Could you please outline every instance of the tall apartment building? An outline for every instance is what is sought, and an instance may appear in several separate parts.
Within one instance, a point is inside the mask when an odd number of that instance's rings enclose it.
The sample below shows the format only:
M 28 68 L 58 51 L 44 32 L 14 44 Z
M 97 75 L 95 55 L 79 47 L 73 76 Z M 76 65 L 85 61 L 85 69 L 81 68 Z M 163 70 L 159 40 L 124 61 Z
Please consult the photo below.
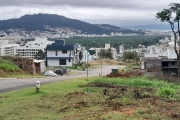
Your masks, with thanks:
M 54 43 L 53 41 L 48 41 L 47 38 L 37 38 L 33 41 L 30 41 L 25 44 L 25 45 L 26 46 L 20 47 L 15 48 L 16 54 L 19 56 L 31 58 L 34 58 L 36 55 L 40 50 L 44 52 L 45 52 L 45 50 L 47 46 L 48 45 Z
M 0 56 L 5 56 L 10 55 L 12 56 L 16 55 L 15 48 L 20 46 L 18 45 L 20 44 L 5 44 L 7 45 L 2 45 L 0 48 Z
M 16 47 L 15 50 L 16 55 L 23 57 L 30 58 L 34 58 L 39 51 L 42 50 L 44 52 L 45 52 L 45 48 L 43 47 L 31 47 L 33 48 L 25 47 Z

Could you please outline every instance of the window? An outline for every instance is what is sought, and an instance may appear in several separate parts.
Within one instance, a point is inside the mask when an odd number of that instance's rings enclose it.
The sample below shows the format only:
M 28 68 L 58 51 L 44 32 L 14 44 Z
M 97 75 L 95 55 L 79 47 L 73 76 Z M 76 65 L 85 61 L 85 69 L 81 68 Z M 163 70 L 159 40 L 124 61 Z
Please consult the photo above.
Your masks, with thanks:
M 60 59 L 59 62 L 60 65 L 66 65 L 66 59 Z
M 175 65 L 175 62 L 172 62 L 172 65 Z
M 67 50 L 62 50 L 62 53 L 65 54 L 67 53 Z
M 71 59 L 69 59 L 69 62 L 71 62 Z

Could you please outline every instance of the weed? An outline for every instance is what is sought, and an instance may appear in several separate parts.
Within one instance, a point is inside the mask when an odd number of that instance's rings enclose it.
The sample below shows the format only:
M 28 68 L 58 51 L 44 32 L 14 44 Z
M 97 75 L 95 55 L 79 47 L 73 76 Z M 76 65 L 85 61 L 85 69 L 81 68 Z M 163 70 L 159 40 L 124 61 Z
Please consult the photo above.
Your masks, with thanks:
M 159 91 L 159 95 L 165 98 L 172 98 L 176 95 L 175 90 L 169 87 L 167 88 L 160 88 Z

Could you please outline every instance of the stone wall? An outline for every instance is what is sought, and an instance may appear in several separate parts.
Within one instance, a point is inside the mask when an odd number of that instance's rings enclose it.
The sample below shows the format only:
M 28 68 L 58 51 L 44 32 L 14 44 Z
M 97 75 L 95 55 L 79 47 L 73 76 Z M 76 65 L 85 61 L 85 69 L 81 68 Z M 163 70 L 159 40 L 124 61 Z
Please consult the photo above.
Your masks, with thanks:
M 30 58 L 26 58 L 14 56 L 1 56 L 2 59 L 5 59 L 11 61 L 17 65 L 20 67 L 18 68 L 20 68 L 26 72 L 29 73 L 34 74 L 34 60 Z

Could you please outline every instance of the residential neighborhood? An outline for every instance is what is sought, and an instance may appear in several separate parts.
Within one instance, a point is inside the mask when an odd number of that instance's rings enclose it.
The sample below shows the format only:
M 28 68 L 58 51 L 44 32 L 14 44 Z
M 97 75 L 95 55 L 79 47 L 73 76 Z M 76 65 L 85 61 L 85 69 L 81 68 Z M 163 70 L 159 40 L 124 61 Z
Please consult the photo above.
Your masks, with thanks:
M 157 72 L 173 74 L 177 74 L 177 57 L 174 50 L 174 37 L 172 34 L 170 38 L 166 37 L 163 39 L 159 39 L 159 44 L 148 46 L 141 45 L 140 44 L 138 48 L 124 49 L 124 48 L 123 44 L 119 46 L 119 49 L 113 48 L 110 43 L 105 43 L 104 47 L 98 48 L 91 48 L 88 50 L 94 50 L 95 52 L 94 54 L 90 54 L 85 47 L 80 45 L 81 44 L 66 44 L 66 43 L 65 39 L 61 39 L 53 41 L 46 40 L 48 39 L 46 38 L 42 38 L 38 37 L 34 39 L 36 40 L 30 41 L 26 42 L 28 43 L 22 44 L 21 42 L 18 38 L 16 39 L 9 39 L 1 38 L 0 43 L 0 51 L 1 49 L 0 55 L 3 56 L 20 56 L 26 58 L 31 58 L 36 59 L 36 56 L 39 51 L 41 51 L 47 55 L 42 59 L 46 61 L 46 66 L 72 66 L 81 63 L 85 63 L 88 61 L 92 61 L 96 59 L 101 59 L 100 53 L 102 50 L 106 50 L 110 49 L 112 54 L 112 58 L 115 59 L 123 58 L 123 53 L 128 52 L 135 52 L 139 55 L 141 64 L 140 67 L 141 69 L 146 71 L 147 72 Z M 177 45 L 177 49 L 179 49 L 178 43 Z M 17 44 L 18 41 L 21 44 Z

